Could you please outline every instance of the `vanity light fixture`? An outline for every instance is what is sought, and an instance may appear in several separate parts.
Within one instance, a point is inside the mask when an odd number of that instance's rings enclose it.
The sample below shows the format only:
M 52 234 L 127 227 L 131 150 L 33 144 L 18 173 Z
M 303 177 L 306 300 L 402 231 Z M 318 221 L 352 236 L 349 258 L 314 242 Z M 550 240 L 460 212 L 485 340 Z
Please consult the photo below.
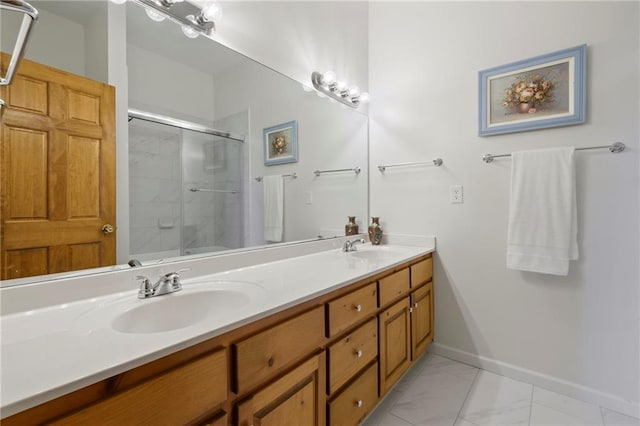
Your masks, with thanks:
M 221 10 L 219 4 L 212 2 L 208 2 L 206 6 L 199 8 L 187 1 L 181 0 L 130 0 L 133 2 L 145 8 L 148 16 L 153 20 L 159 22 L 167 18 L 181 25 L 183 33 L 190 38 L 195 38 L 202 33 L 209 36 L 215 31 L 215 21 L 220 19 L 221 15 Z M 110 0 L 114 2 L 120 2 L 123 0 Z
M 353 108 L 357 108 L 362 103 L 366 103 L 370 100 L 369 93 L 363 92 L 362 94 L 358 86 L 350 86 L 344 81 L 338 81 L 336 74 L 332 71 L 328 71 L 323 74 L 315 71 L 312 74 L 311 79 L 314 87 L 318 92 L 318 94 L 323 94 L 334 100 L 338 101 Z

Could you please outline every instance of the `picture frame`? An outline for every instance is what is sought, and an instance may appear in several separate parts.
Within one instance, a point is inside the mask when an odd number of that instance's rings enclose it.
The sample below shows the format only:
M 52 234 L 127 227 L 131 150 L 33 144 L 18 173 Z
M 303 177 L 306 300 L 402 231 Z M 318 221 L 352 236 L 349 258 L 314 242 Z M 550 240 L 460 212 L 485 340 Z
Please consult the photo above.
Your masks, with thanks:
M 581 124 L 586 121 L 586 54 L 587 44 L 480 71 L 479 72 L 479 136 L 486 136 L 535 130 L 539 129 Z
M 264 159 L 264 164 L 268 166 L 290 163 L 298 161 L 297 123 L 297 120 L 284 123 L 269 127 L 263 129 Z

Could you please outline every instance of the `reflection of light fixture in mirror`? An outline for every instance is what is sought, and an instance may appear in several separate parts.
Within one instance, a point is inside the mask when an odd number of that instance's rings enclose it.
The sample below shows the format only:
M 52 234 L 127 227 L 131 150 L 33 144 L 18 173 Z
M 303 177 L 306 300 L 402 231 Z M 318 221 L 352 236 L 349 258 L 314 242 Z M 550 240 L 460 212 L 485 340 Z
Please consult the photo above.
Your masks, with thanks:
M 211 3 L 202 8 L 202 9 L 191 3 L 183 0 L 130 0 L 145 8 L 149 17 L 155 21 L 161 21 L 166 17 L 182 26 L 183 33 L 188 37 L 193 38 L 197 37 L 201 33 L 210 36 L 215 29 L 215 24 L 213 20 L 216 16 L 220 17 L 220 8 L 217 4 Z
M 361 92 L 358 86 L 350 86 L 344 81 L 337 81 L 337 77 L 333 71 L 328 71 L 323 74 L 313 71 L 311 78 L 314 88 L 318 91 L 318 95 L 323 94 L 334 100 L 338 101 L 353 108 L 357 108 L 362 103 L 367 103 L 370 99 L 369 94 L 365 92 Z
M 181 27 L 182 31 L 186 37 L 191 38 L 197 38 L 199 34 L 198 30 L 197 30 L 191 26 L 187 25 L 182 25 Z M 186 18 L 194 17 L 191 15 Z
M 145 11 L 148 17 L 152 20 L 156 22 L 161 22 L 165 20 L 165 16 L 158 12 L 152 9 L 146 8 L 145 7 Z

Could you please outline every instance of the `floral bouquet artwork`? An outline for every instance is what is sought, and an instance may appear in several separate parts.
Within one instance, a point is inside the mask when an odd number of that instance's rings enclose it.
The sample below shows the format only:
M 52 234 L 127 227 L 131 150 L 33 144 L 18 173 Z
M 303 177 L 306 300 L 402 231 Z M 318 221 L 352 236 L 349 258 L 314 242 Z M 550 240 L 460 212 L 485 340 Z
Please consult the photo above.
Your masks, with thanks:
M 553 95 L 554 83 L 551 79 L 540 74 L 535 73 L 533 74 L 522 74 L 516 77 L 514 82 L 509 86 L 505 92 L 502 104 L 508 114 L 516 112 L 522 114 L 526 113 L 533 114 L 543 109 L 547 105 L 553 105 L 554 99 Z
M 485 136 L 585 123 L 586 114 L 586 44 L 512 63 L 490 68 L 479 72 L 479 136 Z

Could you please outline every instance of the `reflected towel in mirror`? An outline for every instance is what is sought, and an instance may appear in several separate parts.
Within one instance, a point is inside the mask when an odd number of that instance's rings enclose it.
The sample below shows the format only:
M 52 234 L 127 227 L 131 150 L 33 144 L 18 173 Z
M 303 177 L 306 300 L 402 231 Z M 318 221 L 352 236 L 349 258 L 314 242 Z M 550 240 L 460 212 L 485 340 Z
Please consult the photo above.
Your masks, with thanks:
M 264 217 L 264 239 L 269 242 L 281 242 L 283 238 L 284 201 L 283 180 L 281 175 L 273 175 L 271 176 L 264 176 L 263 181 Z

